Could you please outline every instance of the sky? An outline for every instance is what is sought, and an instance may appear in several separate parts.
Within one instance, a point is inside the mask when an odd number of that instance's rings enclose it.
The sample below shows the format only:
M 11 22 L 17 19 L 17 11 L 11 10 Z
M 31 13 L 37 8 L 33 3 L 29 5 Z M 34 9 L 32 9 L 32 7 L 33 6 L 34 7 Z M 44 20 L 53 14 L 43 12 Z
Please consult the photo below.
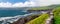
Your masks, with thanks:
M 29 1 L 27 0 L 0 0 L 0 2 L 6 2 L 4 3 L 8 2 L 13 3 L 22 2 Z
M 46 6 L 54 4 L 60 4 L 60 0 L 0 0 L 0 7 L 30 7 L 41 6 Z

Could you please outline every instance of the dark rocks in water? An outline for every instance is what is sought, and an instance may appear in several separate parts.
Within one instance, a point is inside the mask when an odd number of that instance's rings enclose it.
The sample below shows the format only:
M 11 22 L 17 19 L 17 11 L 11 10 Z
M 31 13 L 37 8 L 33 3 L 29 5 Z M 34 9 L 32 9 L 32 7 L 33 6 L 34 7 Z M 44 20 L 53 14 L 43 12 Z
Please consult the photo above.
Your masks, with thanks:
M 19 20 L 11 24 L 24 24 L 24 18 L 20 18 Z
M 11 24 L 24 24 L 30 21 L 31 20 L 35 19 L 35 18 L 39 17 L 40 13 L 39 15 L 32 15 L 25 17 L 20 18 L 20 19 L 13 23 Z M 29 10 L 27 11 L 31 13 L 32 12 L 36 12 L 47 11 L 51 11 L 53 9 L 49 9 L 45 10 Z
M 31 20 L 35 19 L 36 18 L 40 16 L 38 15 L 33 15 L 29 16 L 21 18 L 17 21 L 11 24 L 24 24 L 30 21 Z

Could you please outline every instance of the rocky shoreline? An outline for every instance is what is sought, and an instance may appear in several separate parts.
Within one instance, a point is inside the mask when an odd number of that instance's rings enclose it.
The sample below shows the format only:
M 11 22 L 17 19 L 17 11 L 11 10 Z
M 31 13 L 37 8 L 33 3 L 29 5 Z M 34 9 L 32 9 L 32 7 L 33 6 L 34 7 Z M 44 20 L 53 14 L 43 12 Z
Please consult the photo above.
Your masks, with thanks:
M 24 24 L 38 17 L 39 17 L 40 14 L 36 15 L 32 15 L 25 17 L 19 19 L 15 22 L 11 23 L 12 24 Z M 47 10 L 37 10 L 39 11 L 35 10 L 37 11 L 33 10 L 28 10 L 28 12 L 32 13 L 33 12 L 37 13 L 36 12 L 44 13 L 48 13 L 49 14 L 52 10 L 53 9 L 49 9 Z

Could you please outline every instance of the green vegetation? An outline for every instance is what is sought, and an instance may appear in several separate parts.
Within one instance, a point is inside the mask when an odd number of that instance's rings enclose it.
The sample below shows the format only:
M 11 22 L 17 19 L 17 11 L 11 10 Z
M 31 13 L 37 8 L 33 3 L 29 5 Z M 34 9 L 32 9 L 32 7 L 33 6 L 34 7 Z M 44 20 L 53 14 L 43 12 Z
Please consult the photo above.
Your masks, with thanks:
M 33 8 L 29 10 L 47 10 L 53 8 L 54 18 L 53 22 L 54 20 L 53 24 L 60 24 L 60 5 L 50 5 L 52 6 L 43 7 Z M 44 16 L 48 16 L 46 14 L 45 15 L 41 15 L 41 16 L 33 20 L 32 20 L 26 24 L 44 24 L 45 23 L 45 19 L 48 18 Z
M 50 5 L 52 6 L 41 7 L 37 7 L 29 9 L 32 10 L 43 10 L 54 9 L 52 10 L 54 14 L 54 18 L 53 22 L 54 20 L 53 24 L 60 24 L 60 5 Z M 45 24 L 46 17 L 47 18 L 50 16 L 47 14 L 42 14 L 42 15 L 35 19 L 30 21 L 31 22 L 25 23 L 28 24 Z
M 27 23 L 25 24 L 45 24 L 45 20 L 49 17 L 49 14 L 43 14 L 38 17 L 34 19 Z
M 47 10 L 51 8 L 48 7 L 36 7 L 34 8 L 29 9 L 31 10 Z
M 46 20 L 49 16 L 53 15 L 53 14 L 49 14 L 49 12 L 52 12 L 53 11 L 54 14 L 53 24 L 60 24 L 60 4 L 59 5 L 50 5 L 50 6 L 45 6 L 45 7 L 32 7 L 31 9 L 29 7 L 28 12 L 32 13 L 31 12 L 34 12 L 37 11 L 37 12 L 43 11 L 44 10 L 48 12 L 48 14 L 42 14 L 42 13 L 38 15 L 33 14 L 33 15 L 26 17 L 27 20 L 24 20 L 24 21 L 27 21 L 27 23 L 24 24 L 45 24 Z M 50 23 L 52 23 L 52 19 Z M 50 19 L 48 20 L 49 21 Z M 53 10 L 52 9 L 53 9 Z M 51 10 L 52 10 L 52 11 Z M 30 20 L 31 20 L 31 21 Z M 29 22 L 28 22 L 29 21 Z
M 53 11 L 54 15 L 54 23 L 52 24 L 60 24 L 60 7 L 56 7 Z

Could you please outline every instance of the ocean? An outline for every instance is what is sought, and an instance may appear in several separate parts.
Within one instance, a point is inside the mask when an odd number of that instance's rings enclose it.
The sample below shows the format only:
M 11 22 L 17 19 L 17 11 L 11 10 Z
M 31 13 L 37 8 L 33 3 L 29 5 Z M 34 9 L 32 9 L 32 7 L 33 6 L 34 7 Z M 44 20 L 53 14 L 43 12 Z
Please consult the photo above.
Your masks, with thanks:
M 11 17 L 12 15 L 12 17 L 17 15 L 21 15 L 28 14 L 28 12 L 23 12 L 23 10 L 0 10 L 0 17 Z
M 30 13 L 23 9 L 18 9 L 10 8 L 12 9 L 7 8 L 9 9 L 5 8 L 7 9 L 4 8 L 2 9 L 0 9 L 0 24 L 6 24 L 13 23 L 13 22 L 18 20 L 19 18 L 23 17 L 23 15 L 28 14 Z

